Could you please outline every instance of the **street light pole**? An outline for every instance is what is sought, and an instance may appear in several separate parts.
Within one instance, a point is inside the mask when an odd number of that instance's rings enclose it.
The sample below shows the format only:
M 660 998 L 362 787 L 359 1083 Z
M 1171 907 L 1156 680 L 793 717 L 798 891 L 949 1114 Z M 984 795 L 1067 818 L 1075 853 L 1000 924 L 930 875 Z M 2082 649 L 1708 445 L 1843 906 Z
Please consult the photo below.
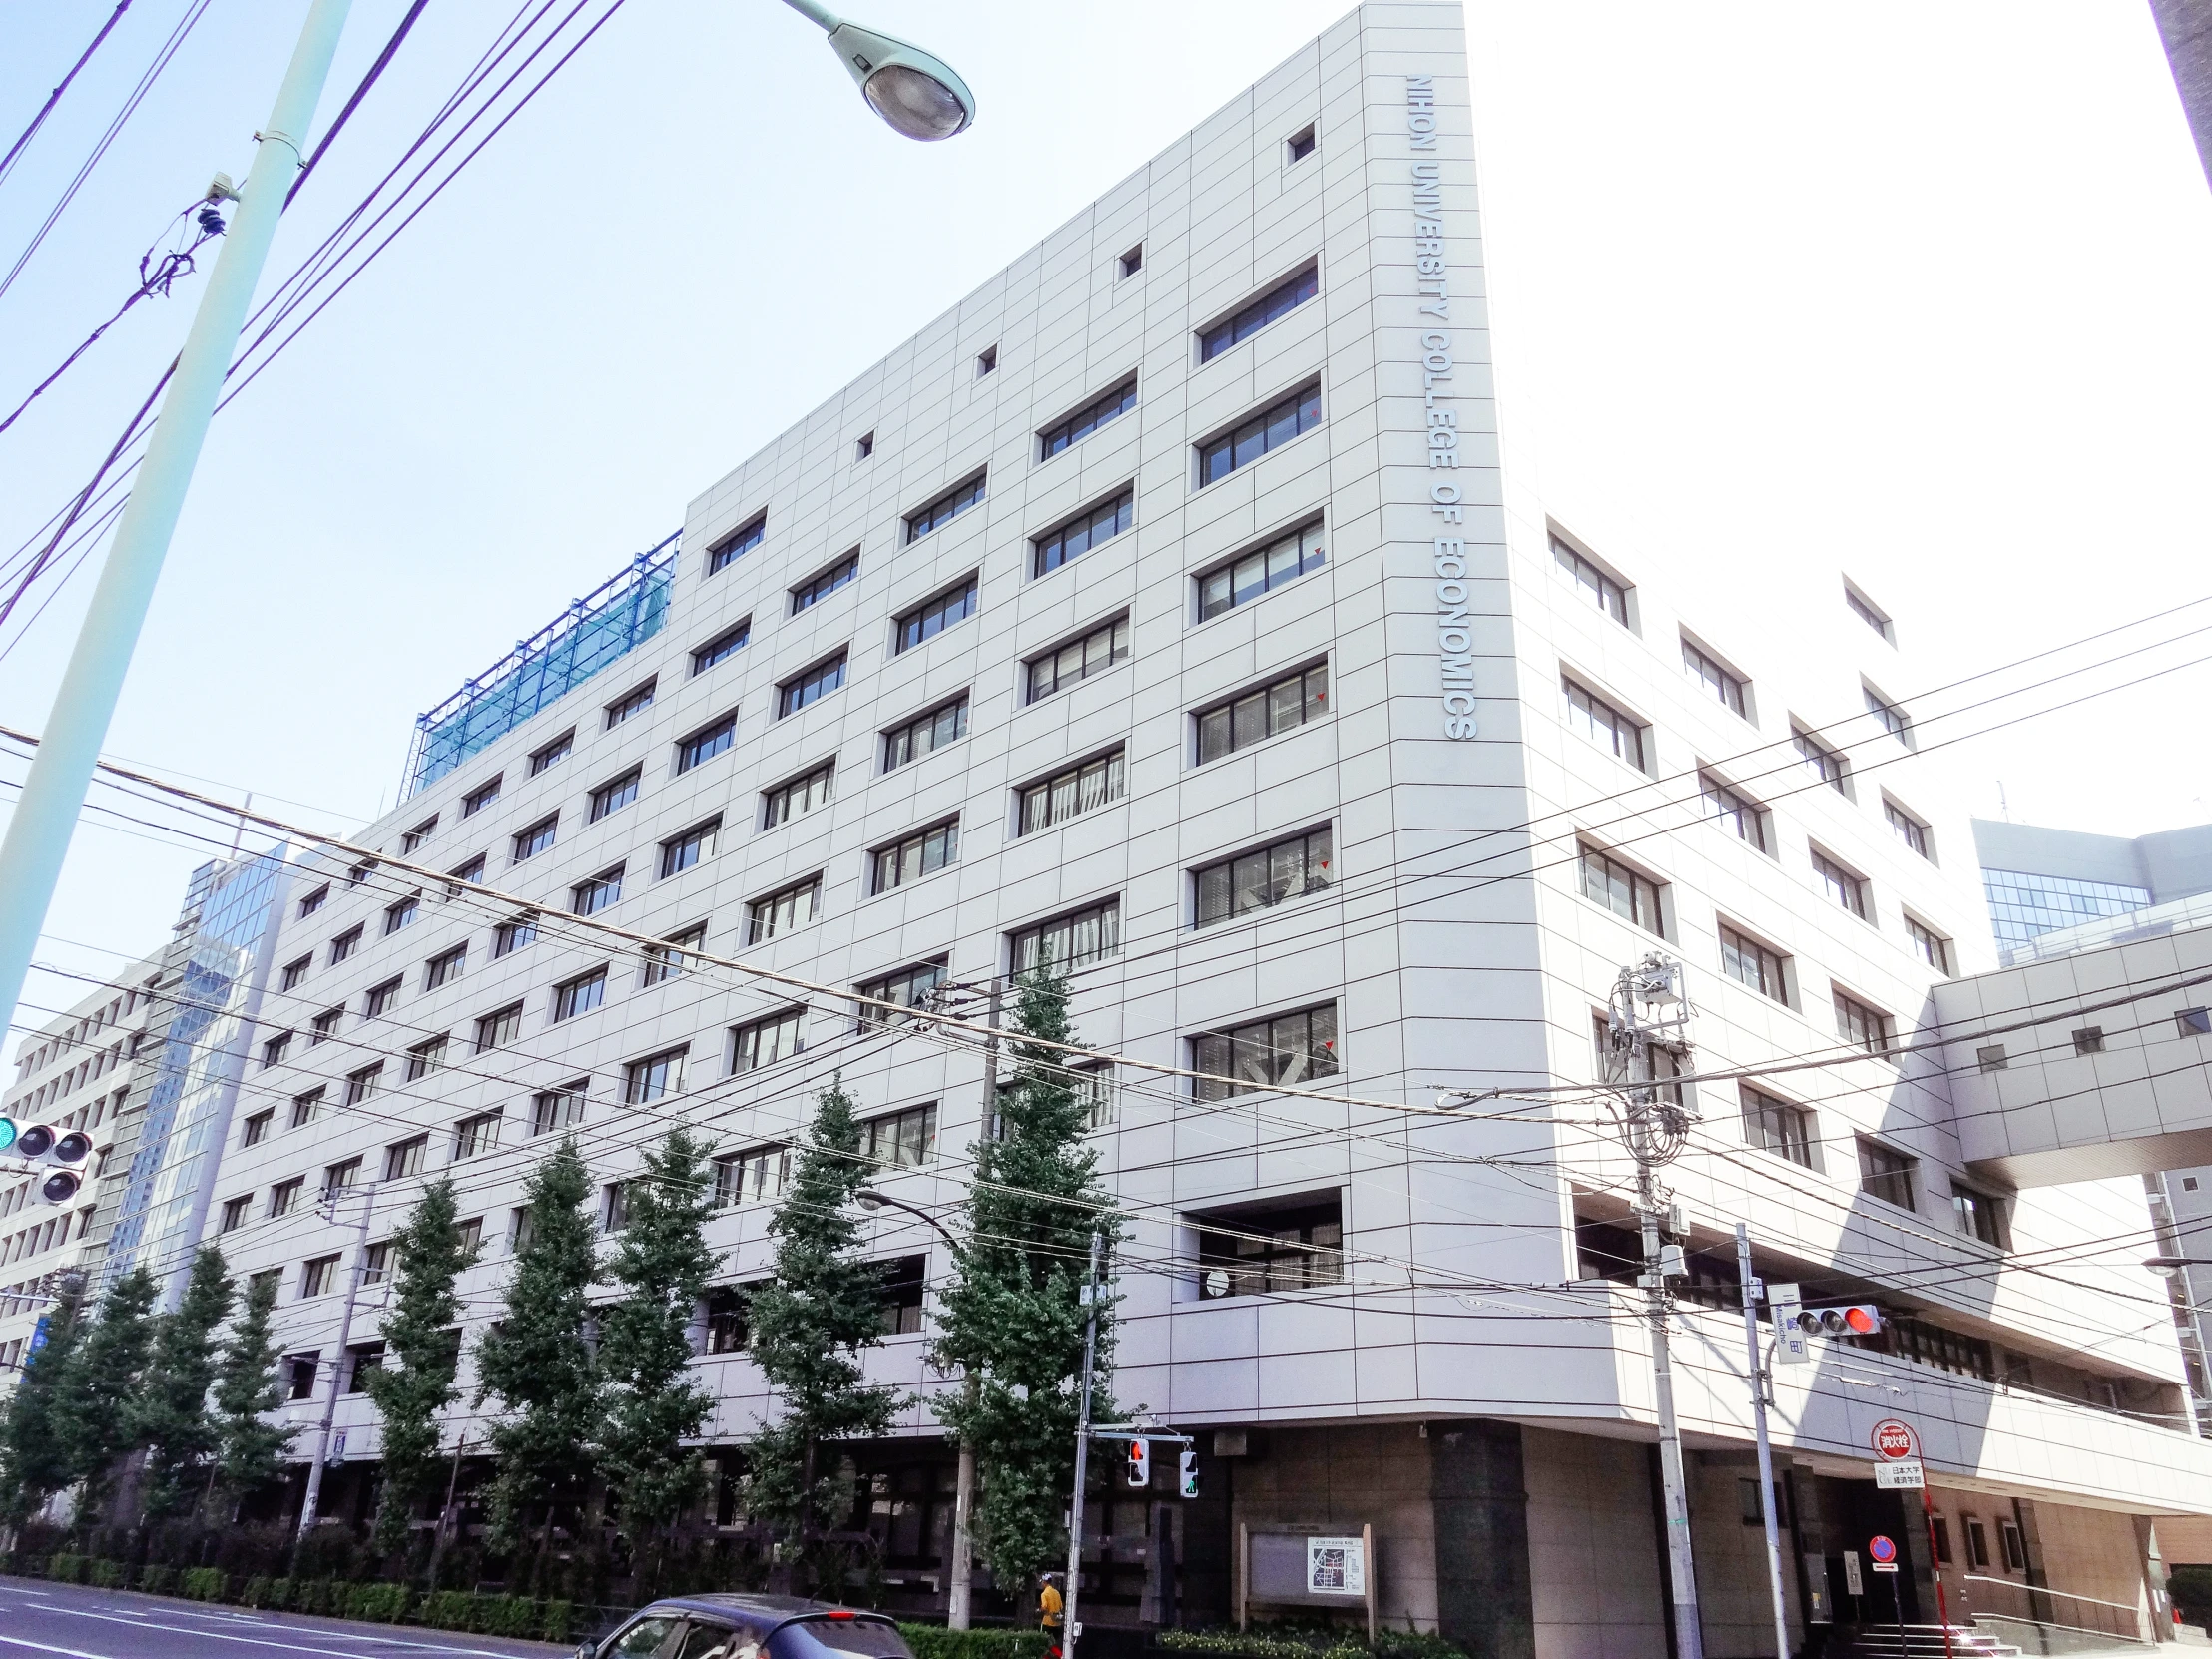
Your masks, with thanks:
M 1760 1346 L 1756 1305 L 1762 1287 L 1755 1276 L 1747 1225 L 1739 1222 L 1735 1229 L 1743 1312 L 1745 1323 L 1764 1533 L 1778 1659 L 1789 1659 L 1790 1646 L 1779 1537 L 1779 1521 L 1767 1411 L 1767 1373 L 1760 1363 Z
M 1069 1523 L 1069 1551 L 1066 1588 L 1063 1597 L 1060 1659 L 1075 1659 L 1080 1632 L 1078 1605 L 1089 1441 L 1100 1293 L 1099 1273 L 1103 1248 L 1103 1234 L 1094 1229 L 1090 1242 L 1089 1265 L 1084 1292 L 1087 1320 Z

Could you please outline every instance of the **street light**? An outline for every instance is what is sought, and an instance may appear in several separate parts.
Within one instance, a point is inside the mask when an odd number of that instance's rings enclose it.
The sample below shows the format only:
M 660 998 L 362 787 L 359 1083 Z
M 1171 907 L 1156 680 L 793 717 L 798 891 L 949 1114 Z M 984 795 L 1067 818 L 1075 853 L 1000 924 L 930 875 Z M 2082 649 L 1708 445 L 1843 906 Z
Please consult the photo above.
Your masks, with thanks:
M 853 1195 L 862 1208 L 873 1212 L 887 1207 L 901 1211 L 924 1222 L 936 1231 L 956 1257 L 963 1255 L 962 1248 L 945 1227 L 930 1213 L 912 1204 L 892 1197 L 874 1189 L 861 1189 Z
M 830 45 L 878 116 L 902 136 L 927 143 L 955 136 L 974 122 L 975 99 L 959 76 L 937 57 L 907 42 L 846 22 L 814 0 L 787 0 L 788 4 L 827 31 Z
M 2143 1261 L 2142 1266 L 2146 1269 L 2167 1274 L 2171 1276 L 2188 1267 L 2212 1267 L 2212 1259 L 2192 1258 L 2177 1256 L 2154 1256 Z

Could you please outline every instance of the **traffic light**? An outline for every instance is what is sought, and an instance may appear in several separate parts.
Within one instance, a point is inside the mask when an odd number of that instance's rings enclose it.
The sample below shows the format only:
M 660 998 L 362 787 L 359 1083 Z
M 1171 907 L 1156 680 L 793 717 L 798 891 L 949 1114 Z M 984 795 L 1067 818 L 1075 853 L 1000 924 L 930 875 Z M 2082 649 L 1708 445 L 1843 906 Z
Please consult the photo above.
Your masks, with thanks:
M 81 1131 L 58 1132 L 46 1124 L 22 1125 L 12 1118 L 0 1117 L 0 1155 L 22 1159 L 36 1166 L 46 1166 L 48 1171 L 39 1185 L 40 1197 L 51 1205 L 68 1203 L 79 1191 L 83 1179 L 77 1171 L 92 1151 L 92 1139 Z
M 1199 1480 L 1198 1457 L 1195 1447 L 1185 1446 L 1180 1451 L 1180 1492 L 1182 1497 L 1190 1499 L 1199 1497 Z
M 1805 1333 L 1837 1337 L 1871 1336 L 1884 1328 L 1879 1307 L 1863 1304 L 1801 1310 L 1797 1316 L 1797 1324 Z
M 1133 1488 L 1148 1488 L 1150 1483 L 1149 1442 L 1142 1438 L 1134 1438 L 1129 1443 L 1126 1472 L 1128 1485 Z

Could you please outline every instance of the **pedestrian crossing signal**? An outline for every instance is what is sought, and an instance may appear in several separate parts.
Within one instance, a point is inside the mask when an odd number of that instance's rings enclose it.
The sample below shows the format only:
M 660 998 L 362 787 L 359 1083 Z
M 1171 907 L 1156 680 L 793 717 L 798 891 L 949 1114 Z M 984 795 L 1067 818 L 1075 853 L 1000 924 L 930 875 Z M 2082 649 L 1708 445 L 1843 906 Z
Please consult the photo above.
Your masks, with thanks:
M 1127 1458 L 1127 1484 L 1132 1488 L 1146 1488 L 1150 1485 L 1149 1442 L 1141 1437 L 1130 1440 Z
M 1180 1452 L 1180 1486 L 1181 1496 L 1187 1499 L 1196 1499 L 1199 1495 L 1198 1455 L 1194 1447 L 1185 1446 Z

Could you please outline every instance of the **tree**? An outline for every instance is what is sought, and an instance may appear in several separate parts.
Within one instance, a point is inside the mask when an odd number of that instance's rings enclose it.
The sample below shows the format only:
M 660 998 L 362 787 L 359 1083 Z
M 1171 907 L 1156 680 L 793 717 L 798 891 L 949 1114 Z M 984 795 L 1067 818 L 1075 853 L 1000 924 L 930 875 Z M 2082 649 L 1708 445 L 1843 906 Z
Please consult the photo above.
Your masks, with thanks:
M 840 1078 L 820 1095 L 808 1142 L 799 1150 L 795 1174 L 769 1225 L 778 1242 L 774 1278 L 754 1293 L 750 1307 L 751 1355 L 783 1404 L 783 1414 L 749 1441 L 748 1510 L 785 1533 L 789 1560 L 817 1529 L 833 1528 L 847 1517 L 853 1498 L 846 1481 L 822 1467 L 824 1443 L 884 1434 L 899 1403 L 895 1387 L 865 1383 L 862 1353 L 880 1342 L 883 1281 L 878 1267 L 861 1258 L 850 1203 L 872 1173 L 859 1154 L 860 1131 Z
M 596 1277 L 592 1223 L 586 1212 L 591 1177 L 573 1139 L 565 1139 L 526 1181 L 527 1238 L 518 1251 L 506 1295 L 507 1315 L 479 1340 L 477 1404 L 496 1394 L 509 1415 L 489 1430 L 498 1466 L 489 1491 L 491 1536 L 498 1547 L 511 1551 L 522 1545 L 532 1511 L 542 1512 L 539 1560 L 549 1548 L 556 1507 L 579 1499 L 594 1469 L 588 1448 L 600 1424 L 602 1388 L 586 1335 L 587 1293 Z
M 1013 1074 L 998 1103 L 1001 1134 L 975 1143 L 969 1213 L 971 1234 L 941 1304 L 933 1361 L 941 1370 L 965 1369 L 971 1386 L 932 1402 L 940 1419 L 976 1450 L 981 1490 L 977 1510 L 993 1579 L 1009 1591 L 1028 1584 L 1064 1554 L 1087 1315 L 1081 1296 L 1094 1229 L 1109 1250 L 1121 1237 L 1120 1219 L 1096 1178 L 1097 1154 L 1085 1141 L 1090 1109 L 1061 1053 L 1029 1039 L 1072 1042 L 1065 980 L 1040 971 L 1021 980 L 1008 1044 Z M 1110 1385 L 1114 1333 L 1110 1298 L 1099 1305 L 1093 1420 L 1116 1420 Z
M 699 1453 L 681 1442 L 698 1437 L 714 1407 L 714 1395 L 690 1380 L 691 1330 L 719 1256 L 705 1245 L 702 1232 L 715 1200 L 708 1143 L 678 1127 L 647 1157 L 645 1174 L 628 1189 L 627 1219 L 608 1274 L 626 1295 L 602 1313 L 599 1364 L 609 1391 L 599 1453 L 619 1494 L 621 1519 L 635 1542 L 672 1523 L 705 1491 L 705 1469 Z
M 150 1355 L 153 1332 L 152 1308 L 159 1288 L 143 1263 L 110 1282 L 100 1302 L 98 1316 L 62 1374 L 56 1401 L 60 1435 L 67 1452 L 72 1480 L 82 1486 L 77 1515 L 88 1522 L 106 1504 L 115 1463 L 136 1445 L 133 1407 Z
M 217 1371 L 216 1393 L 217 1462 L 214 1476 L 235 1503 L 276 1483 L 282 1477 L 282 1457 L 299 1426 L 269 1422 L 269 1414 L 279 1409 L 283 1401 L 277 1350 L 272 1327 L 279 1275 L 273 1271 L 250 1277 L 240 1313 L 225 1344 Z
M 47 1340 L 29 1356 L 0 1427 L 0 1519 L 18 1526 L 39 1511 L 50 1497 L 73 1483 L 71 1448 L 64 1433 L 59 1408 L 60 1387 L 87 1323 L 81 1316 L 86 1285 L 80 1273 L 63 1275 L 60 1292 L 45 1319 Z
M 192 1507 L 203 1485 L 201 1478 L 221 1447 L 220 1427 L 209 1406 L 209 1394 L 217 1379 L 216 1330 L 230 1313 L 235 1289 L 219 1249 L 204 1245 L 196 1252 L 185 1291 L 176 1311 L 156 1320 L 151 1356 L 131 1413 L 131 1440 L 148 1448 L 144 1510 L 147 1520 L 162 1519 Z
M 366 1388 L 381 1417 L 382 1488 L 373 1532 L 374 1547 L 388 1555 L 406 1543 L 410 1523 L 424 1496 L 436 1489 L 442 1466 L 439 1414 L 457 1398 L 458 1325 L 462 1306 L 455 1289 L 457 1274 L 475 1258 L 462 1241 L 451 1177 L 441 1177 L 427 1187 L 392 1244 L 396 1260 L 393 1300 L 381 1323 L 386 1352 L 382 1365 L 364 1374 Z

